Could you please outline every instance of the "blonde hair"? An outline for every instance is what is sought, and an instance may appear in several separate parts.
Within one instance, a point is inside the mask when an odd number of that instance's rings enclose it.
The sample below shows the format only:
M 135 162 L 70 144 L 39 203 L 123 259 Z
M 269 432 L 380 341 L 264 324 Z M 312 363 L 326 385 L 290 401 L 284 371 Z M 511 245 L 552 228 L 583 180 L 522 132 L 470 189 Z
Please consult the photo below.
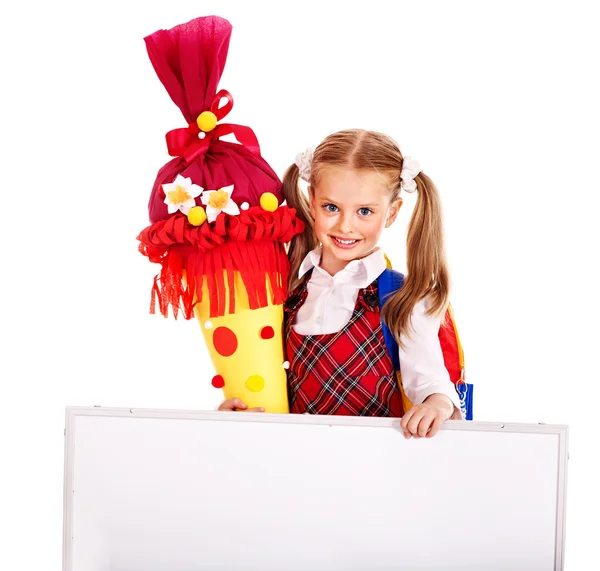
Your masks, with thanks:
M 385 302 L 382 312 L 383 319 L 400 344 L 400 335 L 409 335 L 410 317 L 416 303 L 428 296 L 428 314 L 442 313 L 448 305 L 449 289 L 449 278 L 444 252 L 441 204 L 438 192 L 432 180 L 421 171 L 415 179 L 417 187 L 417 201 L 408 227 L 407 238 L 407 273 L 403 286 Z M 370 170 L 378 172 L 385 176 L 388 182 L 391 204 L 399 199 L 401 187 L 400 175 L 404 159 L 396 142 L 386 134 L 358 129 L 351 129 L 337 132 L 326 137 L 314 151 L 309 185 L 314 187 L 318 182 L 321 170 L 326 167 L 339 166 L 360 170 Z M 290 269 L 289 292 L 299 286 L 298 270 L 307 253 L 319 245 L 315 232 L 308 199 L 299 186 L 299 170 L 295 163 L 287 169 L 283 179 L 283 194 L 288 205 L 296 209 L 298 215 L 306 224 L 305 232 L 294 237 L 288 247 Z

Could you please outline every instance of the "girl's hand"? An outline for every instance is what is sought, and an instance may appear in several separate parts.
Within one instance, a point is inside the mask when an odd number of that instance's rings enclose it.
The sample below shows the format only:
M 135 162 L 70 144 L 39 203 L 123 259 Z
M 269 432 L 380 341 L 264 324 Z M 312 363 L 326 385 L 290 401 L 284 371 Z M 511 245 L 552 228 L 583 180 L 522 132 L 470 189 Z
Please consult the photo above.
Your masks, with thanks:
M 232 398 L 224 401 L 218 408 L 219 411 L 234 411 L 257 412 L 263 412 L 266 410 L 261 407 L 248 408 L 244 402 L 237 398 Z
M 413 406 L 402 418 L 400 424 L 406 438 L 410 438 L 413 436 L 416 438 L 425 437 L 430 438 L 437 434 L 443 422 L 453 416 L 454 410 L 454 405 L 450 399 L 444 395 L 435 393 L 431 395 L 420 405 Z

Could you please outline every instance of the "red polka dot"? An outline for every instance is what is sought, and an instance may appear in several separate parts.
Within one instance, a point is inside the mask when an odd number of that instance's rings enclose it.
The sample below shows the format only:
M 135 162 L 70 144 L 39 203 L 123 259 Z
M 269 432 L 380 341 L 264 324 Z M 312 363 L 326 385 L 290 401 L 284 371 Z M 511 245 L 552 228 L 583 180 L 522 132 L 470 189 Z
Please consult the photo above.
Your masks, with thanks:
M 212 380 L 212 384 L 215 388 L 219 389 L 224 387 L 225 383 L 224 378 L 220 375 L 215 375 Z
M 236 351 L 238 344 L 237 338 L 234 332 L 229 328 L 221 326 L 214 330 L 213 339 L 213 343 L 215 348 L 218 353 L 225 357 L 230 356 Z
M 274 337 L 274 332 L 273 328 L 269 326 L 266 326 L 261 329 L 260 334 L 261 338 L 264 339 L 270 339 Z

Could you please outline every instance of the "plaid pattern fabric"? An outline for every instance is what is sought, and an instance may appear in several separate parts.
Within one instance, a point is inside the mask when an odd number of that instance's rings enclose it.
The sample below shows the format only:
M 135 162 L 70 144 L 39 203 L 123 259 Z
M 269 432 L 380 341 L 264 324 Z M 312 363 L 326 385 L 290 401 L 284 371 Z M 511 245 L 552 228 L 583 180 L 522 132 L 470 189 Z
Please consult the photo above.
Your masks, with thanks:
M 328 414 L 358 416 L 402 416 L 402 401 L 391 359 L 387 351 L 382 331 L 376 281 L 359 292 L 353 315 L 347 325 L 337 333 L 321 335 L 299 335 L 292 327 L 296 314 L 307 297 L 307 278 L 288 299 L 285 306 L 285 322 L 286 350 L 290 366 L 288 372 L 288 388 L 291 413 Z

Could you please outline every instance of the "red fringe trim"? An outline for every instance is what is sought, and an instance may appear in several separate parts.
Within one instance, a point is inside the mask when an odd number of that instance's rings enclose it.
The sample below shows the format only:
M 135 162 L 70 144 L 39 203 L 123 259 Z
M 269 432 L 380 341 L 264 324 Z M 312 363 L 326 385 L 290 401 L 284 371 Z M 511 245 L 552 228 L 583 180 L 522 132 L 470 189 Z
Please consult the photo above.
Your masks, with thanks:
M 274 212 L 268 212 L 259 207 L 253 207 L 237 216 L 219 215 L 213 224 L 206 223 L 196 228 L 189 224 L 186 216 L 179 214 L 157 222 L 143 230 L 138 237 L 140 252 L 162 267 L 160 274 L 155 277 L 151 295 L 150 313 L 155 313 L 157 300 L 161 315 L 167 317 L 169 305 L 176 319 L 180 310 L 187 320 L 194 316 L 194 305 L 202 300 L 202 290 L 205 279 L 210 299 L 210 317 L 216 317 L 235 312 L 234 271 L 239 271 L 245 287 L 250 308 L 255 310 L 269 304 L 267 278 L 272 292 L 271 303 L 282 304 L 286 299 L 289 264 L 283 244 L 304 230 L 304 224 L 296 217 L 295 210 L 282 205 Z M 227 291 L 231 292 L 228 307 L 225 307 Z

